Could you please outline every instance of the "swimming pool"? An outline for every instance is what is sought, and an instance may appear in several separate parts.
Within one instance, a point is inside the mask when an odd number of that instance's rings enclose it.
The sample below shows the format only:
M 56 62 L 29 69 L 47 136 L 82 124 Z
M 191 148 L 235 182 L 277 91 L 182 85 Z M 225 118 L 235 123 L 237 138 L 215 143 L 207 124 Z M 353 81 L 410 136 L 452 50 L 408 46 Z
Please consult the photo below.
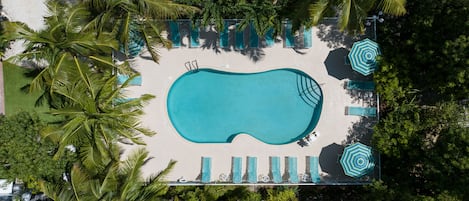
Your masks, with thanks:
M 305 73 L 295 69 L 282 69 L 256 73 L 232 73 L 207 69 L 201 69 L 185 73 L 174 82 L 169 91 L 167 101 L 168 114 L 173 125 L 181 136 L 190 141 L 198 143 L 224 143 L 231 142 L 236 135 L 241 133 L 248 134 L 261 141 L 268 144 L 285 144 L 296 141 L 309 133 L 317 126 L 322 108 L 323 97 L 319 84 Z

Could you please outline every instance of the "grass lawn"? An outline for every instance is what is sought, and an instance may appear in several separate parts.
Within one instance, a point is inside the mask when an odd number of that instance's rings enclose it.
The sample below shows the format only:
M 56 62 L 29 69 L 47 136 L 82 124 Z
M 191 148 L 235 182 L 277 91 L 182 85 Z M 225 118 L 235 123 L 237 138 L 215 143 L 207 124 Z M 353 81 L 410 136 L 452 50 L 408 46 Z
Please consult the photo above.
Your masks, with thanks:
M 41 93 L 28 93 L 20 89 L 28 84 L 29 84 L 32 79 L 25 76 L 27 69 L 23 68 L 7 62 L 4 62 L 3 65 L 4 87 L 5 99 L 5 113 L 7 116 L 12 115 L 20 111 L 36 112 L 43 120 L 50 119 L 50 116 L 45 114 L 48 110 L 48 108 L 45 104 L 39 107 L 35 107 L 35 103 L 40 94 Z

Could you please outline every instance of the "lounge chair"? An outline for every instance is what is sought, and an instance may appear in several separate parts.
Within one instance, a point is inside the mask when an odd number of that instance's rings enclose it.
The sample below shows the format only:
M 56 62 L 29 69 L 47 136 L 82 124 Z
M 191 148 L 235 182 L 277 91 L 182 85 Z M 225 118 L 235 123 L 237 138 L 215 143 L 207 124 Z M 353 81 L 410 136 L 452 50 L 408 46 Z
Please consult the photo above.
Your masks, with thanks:
M 304 42 L 303 47 L 306 48 L 311 48 L 312 46 L 312 29 L 310 26 L 309 28 L 305 27 L 303 29 L 303 44 Z
M 259 37 L 255 29 L 255 28 L 251 22 L 250 27 L 250 34 L 249 47 L 252 48 L 258 48 L 259 46 Z
M 129 102 L 134 100 L 138 98 L 116 98 L 115 100 L 114 98 L 114 103 L 117 104 L 121 104 Z
M 136 57 L 142 50 L 145 45 L 145 42 L 143 38 L 142 37 L 141 33 L 139 33 L 136 29 L 131 27 L 130 31 L 129 32 L 129 37 L 128 48 L 129 52 L 128 52 L 130 57 Z
M 233 157 L 232 160 L 232 179 L 233 183 L 237 184 L 242 183 L 242 158 L 240 157 Z
M 313 183 L 317 183 L 320 182 L 319 170 L 318 169 L 319 165 L 319 161 L 317 156 L 311 156 L 309 157 L 310 161 L 310 176 Z
M 141 86 L 142 84 L 142 77 L 139 75 L 134 77 L 129 81 L 128 85 L 135 86 Z M 128 76 L 130 75 L 118 74 L 117 77 L 117 84 L 120 85 L 124 84 L 130 77 Z
M 274 30 L 273 28 L 269 28 L 269 29 L 266 34 L 265 37 L 266 46 L 268 47 L 272 47 L 275 43 L 274 37 L 273 34 Z
M 280 168 L 280 158 L 277 156 L 273 156 L 275 157 L 271 157 L 271 169 L 272 179 L 274 183 L 281 183 L 282 181 L 281 173 Z
M 136 23 L 130 23 L 129 27 L 128 38 L 127 46 L 124 46 L 126 45 L 120 43 L 119 46 L 119 51 L 121 52 L 130 58 L 133 58 L 140 54 L 140 53 L 145 45 L 145 41 L 142 37 L 142 35 L 138 30 L 135 24 Z
M 235 36 L 235 49 L 240 50 L 244 50 L 245 46 L 244 41 L 244 30 L 238 30 L 239 25 L 237 23 L 236 27 Z
M 192 48 L 196 48 L 200 47 L 199 36 L 199 28 L 200 30 L 199 24 L 197 21 L 196 24 L 191 23 L 190 30 L 190 47 Z
M 248 157 L 248 162 L 247 160 L 248 165 L 248 169 L 247 174 L 248 172 L 248 182 L 251 183 L 257 183 L 257 157 Z
M 376 117 L 377 115 L 377 108 L 375 107 L 361 107 L 349 106 L 347 107 L 346 108 L 346 114 L 349 115 L 359 116 L 370 117 Z
M 169 22 L 170 30 L 170 39 L 172 42 L 172 47 L 175 48 L 180 47 L 181 45 L 181 38 L 179 30 L 179 26 L 177 22 L 173 21 L 171 21 Z
M 202 171 L 201 182 L 204 183 L 210 183 L 211 179 L 211 158 L 209 157 L 202 157 Z
M 299 181 L 297 170 L 297 158 L 295 157 L 288 157 L 288 168 L 289 178 L 289 182 L 294 183 L 298 183 Z
M 360 81 L 350 80 L 346 82 L 346 88 L 350 90 L 358 90 L 369 91 L 373 91 L 375 89 L 375 85 L 374 82 L 370 81 Z
M 290 21 L 287 21 L 285 27 L 285 42 L 284 47 L 287 48 L 293 48 L 295 45 L 294 36 L 292 34 L 292 25 Z
M 228 21 L 224 21 L 224 25 L 223 30 L 219 33 L 220 35 L 220 44 L 219 44 L 221 48 L 228 48 L 229 42 L 229 25 Z

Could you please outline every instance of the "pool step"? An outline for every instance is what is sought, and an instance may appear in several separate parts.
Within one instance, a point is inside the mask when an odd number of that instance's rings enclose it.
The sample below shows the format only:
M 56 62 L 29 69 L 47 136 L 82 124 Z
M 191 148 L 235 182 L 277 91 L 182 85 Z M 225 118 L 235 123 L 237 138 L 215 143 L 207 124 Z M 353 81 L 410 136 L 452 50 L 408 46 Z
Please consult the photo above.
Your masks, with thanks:
M 314 107 L 320 102 L 322 95 L 321 91 L 318 84 L 313 80 L 310 78 L 305 76 L 299 75 L 297 81 L 298 88 L 299 90 L 299 94 L 303 99 L 303 100 L 309 104 L 313 107 Z
M 310 78 L 305 76 L 299 75 L 298 74 L 297 84 L 299 92 L 299 94 L 303 99 L 306 102 L 313 107 L 315 107 L 321 100 L 321 90 L 316 82 Z

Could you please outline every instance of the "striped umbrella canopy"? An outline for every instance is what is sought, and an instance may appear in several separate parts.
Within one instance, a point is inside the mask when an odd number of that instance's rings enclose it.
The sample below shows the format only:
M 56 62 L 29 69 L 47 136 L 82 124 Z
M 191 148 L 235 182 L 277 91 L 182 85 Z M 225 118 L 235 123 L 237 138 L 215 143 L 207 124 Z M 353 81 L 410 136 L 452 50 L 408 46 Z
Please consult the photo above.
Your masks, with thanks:
M 346 147 L 341 157 L 340 162 L 346 175 L 356 178 L 363 176 L 372 171 L 374 167 L 374 162 L 371 147 L 365 145 L 360 143 L 356 143 Z
M 352 69 L 366 76 L 371 74 L 377 69 L 377 65 L 376 56 L 381 55 L 379 47 L 377 43 L 369 39 L 365 39 L 354 43 L 350 52 L 348 55 Z

